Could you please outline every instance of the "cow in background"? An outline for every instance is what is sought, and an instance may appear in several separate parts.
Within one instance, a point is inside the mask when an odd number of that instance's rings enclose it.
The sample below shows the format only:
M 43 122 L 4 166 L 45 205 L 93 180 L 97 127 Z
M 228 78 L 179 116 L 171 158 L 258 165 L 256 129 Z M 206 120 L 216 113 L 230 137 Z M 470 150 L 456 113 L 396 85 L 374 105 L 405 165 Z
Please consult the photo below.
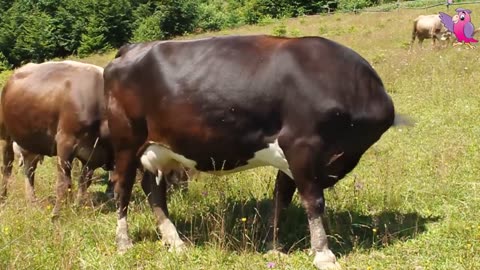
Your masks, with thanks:
M 112 169 L 112 154 L 110 144 L 108 140 L 108 127 L 104 120 L 103 68 L 93 65 L 72 61 L 61 61 L 38 64 L 29 64 L 16 70 L 7 82 L 2 93 L 2 110 L 0 110 L 0 140 L 6 141 L 3 150 L 3 178 L 0 190 L 0 199 L 6 197 L 8 183 L 10 182 L 14 159 L 15 155 L 25 176 L 25 193 L 27 201 L 34 202 L 36 198 L 34 190 L 35 171 L 38 163 L 43 161 L 44 155 L 51 156 L 56 156 L 59 149 L 62 154 L 58 158 L 58 163 L 57 201 L 54 210 L 54 217 L 58 212 L 60 199 L 65 192 L 65 187 L 71 187 L 71 162 L 75 156 L 83 163 L 77 195 L 77 203 L 81 203 L 85 196 L 87 188 L 91 185 L 93 173 L 96 168 Z M 188 170 L 176 170 L 166 174 L 166 180 L 169 186 L 186 187 L 189 179 Z M 114 195 L 113 186 L 110 169 L 105 194 L 111 199 Z M 13 130 L 13 135 L 7 131 L 7 127 Z M 15 140 L 21 140 L 19 144 Z
M 414 21 L 413 25 L 412 38 L 410 45 L 410 51 L 412 50 L 414 43 L 415 39 L 418 38 L 419 45 L 422 47 L 424 39 L 432 39 L 433 47 L 436 47 L 436 42 L 445 41 L 447 46 L 451 40 L 453 41 L 454 36 L 442 23 L 438 14 L 433 15 L 421 15 L 417 17 Z
M 67 191 L 71 186 L 71 172 L 73 159 L 78 158 L 82 164 L 82 171 L 78 187 L 77 203 L 81 202 L 91 181 L 94 169 L 102 167 L 106 170 L 113 170 L 113 154 L 110 142 L 108 138 L 109 134 L 105 116 L 105 104 L 103 90 L 103 68 L 93 65 L 72 61 L 60 61 L 37 64 L 31 63 L 19 68 L 11 75 L 3 89 L 1 96 L 1 132 L 1 138 L 7 142 L 4 149 L 2 196 L 6 195 L 7 184 L 11 175 L 14 155 L 13 142 L 17 143 L 23 159 L 23 169 L 26 179 L 27 198 L 32 201 L 36 199 L 33 191 L 34 175 L 37 164 L 43 156 L 56 156 L 58 176 L 56 187 L 56 200 L 53 212 L 53 218 L 58 216 L 62 201 Z

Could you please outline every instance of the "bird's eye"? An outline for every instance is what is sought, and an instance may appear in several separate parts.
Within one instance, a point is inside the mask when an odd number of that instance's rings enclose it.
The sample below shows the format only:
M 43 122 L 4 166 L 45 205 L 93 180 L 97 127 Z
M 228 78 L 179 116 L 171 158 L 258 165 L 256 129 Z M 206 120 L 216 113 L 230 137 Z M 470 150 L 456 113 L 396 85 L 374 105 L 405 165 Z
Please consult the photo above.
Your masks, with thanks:
M 460 20 L 462 20 L 462 22 L 465 18 L 465 14 L 461 14 L 460 16 Z

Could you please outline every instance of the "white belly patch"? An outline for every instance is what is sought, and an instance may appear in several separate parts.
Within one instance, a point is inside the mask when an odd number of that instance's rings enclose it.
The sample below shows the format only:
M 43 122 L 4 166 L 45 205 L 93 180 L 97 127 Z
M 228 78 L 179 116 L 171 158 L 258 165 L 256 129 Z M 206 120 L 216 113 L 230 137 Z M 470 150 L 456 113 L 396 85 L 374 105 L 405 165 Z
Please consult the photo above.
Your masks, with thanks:
M 160 177 L 162 173 L 168 173 L 170 170 L 179 168 L 182 165 L 188 168 L 196 169 L 197 162 L 189 159 L 182 155 L 176 153 L 167 147 L 153 142 L 147 147 L 140 159 L 144 168 Z M 248 160 L 246 165 L 235 168 L 231 170 L 222 170 L 223 161 L 212 159 L 212 162 L 217 170 L 213 171 L 206 171 L 206 173 L 217 175 L 223 175 L 238 172 L 245 170 L 263 166 L 272 166 L 279 169 L 293 179 L 293 177 L 283 151 L 280 147 L 277 139 L 274 142 L 268 145 L 268 147 L 255 152 L 254 157 Z

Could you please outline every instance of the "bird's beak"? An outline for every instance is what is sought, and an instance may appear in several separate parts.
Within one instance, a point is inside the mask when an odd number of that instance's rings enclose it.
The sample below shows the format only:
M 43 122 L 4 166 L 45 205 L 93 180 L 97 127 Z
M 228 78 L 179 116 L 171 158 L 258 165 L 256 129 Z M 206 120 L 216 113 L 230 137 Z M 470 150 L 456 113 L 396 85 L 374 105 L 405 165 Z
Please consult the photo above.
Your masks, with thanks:
M 452 20 L 455 24 L 456 23 L 459 21 L 459 16 L 458 15 L 454 15 L 452 18 Z

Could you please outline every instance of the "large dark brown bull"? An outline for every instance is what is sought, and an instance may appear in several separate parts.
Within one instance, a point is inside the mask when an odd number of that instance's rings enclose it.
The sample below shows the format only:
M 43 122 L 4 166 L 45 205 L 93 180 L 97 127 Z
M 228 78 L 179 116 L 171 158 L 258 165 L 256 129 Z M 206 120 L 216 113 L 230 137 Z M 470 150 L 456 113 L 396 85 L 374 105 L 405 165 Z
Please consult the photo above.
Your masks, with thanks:
M 165 242 L 174 248 L 183 248 L 184 244 L 169 218 L 165 194 L 165 181 L 160 181 L 159 187 L 153 180 L 162 173 L 181 166 L 215 174 L 229 173 L 267 165 L 278 168 L 274 197 L 275 211 L 270 223 L 273 230 L 272 247 L 276 248 L 276 238 L 281 209 L 288 207 L 297 188 L 308 216 L 312 249 L 316 252 L 314 263 L 318 268 L 337 266 L 336 259 L 327 244 L 327 237 L 321 219 L 325 206 L 324 189 L 332 186 L 356 166 L 364 152 L 382 136 L 395 122 L 396 117 L 393 102 L 385 90 L 381 80 L 369 63 L 352 50 L 329 40 L 317 37 L 285 38 L 266 36 L 228 36 L 186 41 L 164 41 L 127 45 L 120 49 L 116 58 L 106 67 L 104 72 L 108 119 L 115 156 L 114 182 L 118 200 L 118 218 L 116 238 L 121 253 L 132 245 L 127 228 L 127 211 L 136 168 L 141 165 L 147 170 L 141 184 L 157 217 L 160 231 Z

